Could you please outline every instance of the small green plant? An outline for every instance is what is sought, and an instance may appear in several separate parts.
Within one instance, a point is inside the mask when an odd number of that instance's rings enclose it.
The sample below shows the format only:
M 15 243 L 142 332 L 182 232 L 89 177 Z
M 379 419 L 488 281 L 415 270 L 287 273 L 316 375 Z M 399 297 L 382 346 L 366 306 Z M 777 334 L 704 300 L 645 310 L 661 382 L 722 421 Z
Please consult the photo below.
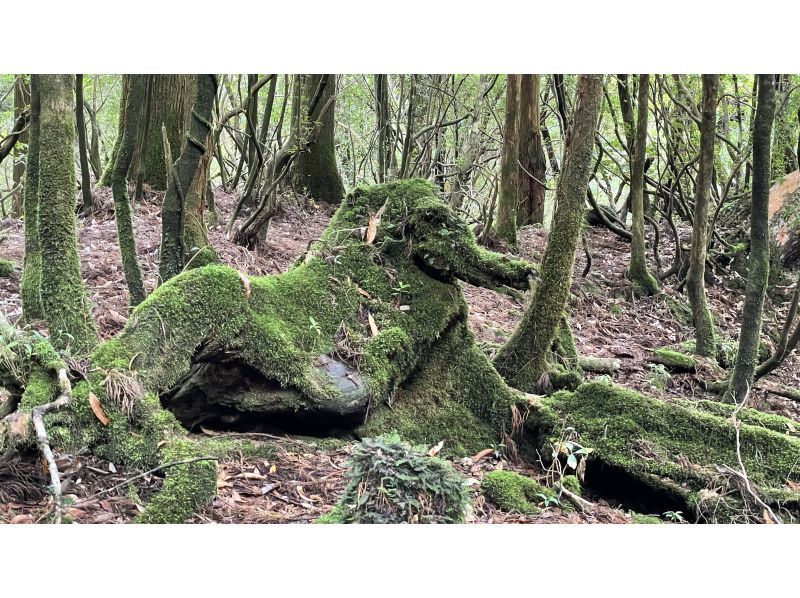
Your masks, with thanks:
M 411 285 L 399 280 L 397 286 L 392 288 L 392 292 L 391 295 L 399 299 L 403 299 L 407 295 L 410 293 Z
M 662 364 L 656 364 L 652 363 L 647 365 L 649 370 L 648 379 L 648 383 L 655 389 L 663 392 L 666 388 L 668 383 L 671 378 L 670 374 L 666 367 Z
M 414 448 L 402 441 L 397 434 L 365 439 L 354 448 L 350 460 L 350 470 L 347 475 L 348 483 L 343 496 L 335 509 L 320 522 L 333 523 L 460 523 L 464 521 L 469 507 L 469 494 L 464 481 L 449 462 L 439 458 L 429 456 L 419 448 Z
M 685 523 L 686 521 L 683 515 L 682 511 L 671 511 L 671 510 L 663 513 L 662 515 L 665 519 L 674 523 Z
M 557 497 L 549 495 L 542 493 L 536 493 L 535 496 L 541 499 L 544 504 L 544 508 L 548 508 L 551 506 L 556 506 L 561 507 L 561 502 Z
M 315 331 L 318 336 L 321 335 L 321 329 L 319 325 L 315 319 L 311 316 L 309 316 L 310 328 L 311 330 Z

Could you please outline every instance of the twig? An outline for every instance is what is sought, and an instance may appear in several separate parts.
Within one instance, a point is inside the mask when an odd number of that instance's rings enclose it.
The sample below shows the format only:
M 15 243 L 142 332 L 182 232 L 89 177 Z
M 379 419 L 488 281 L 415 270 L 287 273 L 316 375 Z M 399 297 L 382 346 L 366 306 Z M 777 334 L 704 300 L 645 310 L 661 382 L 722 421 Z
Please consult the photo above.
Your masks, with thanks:
M 737 476 L 743 481 L 747 491 L 753 498 L 758 505 L 762 507 L 775 524 L 783 524 L 782 520 L 774 513 L 770 506 L 763 501 L 752 488 L 748 477 L 746 471 L 741 454 L 740 431 L 740 422 L 736 416 L 746 403 L 749 395 L 750 389 L 748 388 L 741 403 L 738 403 L 731 416 L 731 419 L 735 430 L 736 438 L 736 452 L 740 470 L 739 472 L 727 467 L 724 468 L 727 472 Z
M 565 496 L 583 512 L 585 512 L 587 508 L 594 508 L 595 504 L 590 502 L 565 488 L 562 483 L 556 481 L 555 487 L 559 492 Z
M 130 478 L 118 484 L 107 489 L 102 490 L 83 499 L 75 504 L 77 505 L 96 497 L 126 486 L 139 479 L 160 470 L 166 469 L 174 466 L 201 461 L 219 461 L 219 457 L 204 456 L 183 460 L 175 461 L 160 465 Z
M 61 394 L 57 400 L 33 408 L 31 414 L 39 446 L 48 465 L 55 504 L 55 523 L 60 525 L 63 511 L 62 489 L 57 465 L 49 441 L 43 418 L 48 413 L 69 405 L 73 399 L 71 386 L 66 373 L 66 369 L 60 368 L 57 373 L 59 386 L 61 390 Z

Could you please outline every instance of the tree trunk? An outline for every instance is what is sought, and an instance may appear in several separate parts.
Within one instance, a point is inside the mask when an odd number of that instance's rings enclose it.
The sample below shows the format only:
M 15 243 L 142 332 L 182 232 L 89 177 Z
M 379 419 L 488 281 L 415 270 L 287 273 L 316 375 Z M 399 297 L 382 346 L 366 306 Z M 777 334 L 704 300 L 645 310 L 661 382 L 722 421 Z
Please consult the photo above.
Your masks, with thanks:
M 758 357 L 757 353 L 761 330 L 763 305 L 768 279 L 770 250 L 768 209 L 769 205 L 770 147 L 775 109 L 775 84 L 774 75 L 758 75 L 758 99 L 753 132 L 753 155 L 750 238 L 751 246 L 745 301 L 742 316 L 742 324 L 737 355 L 733 375 L 724 399 L 733 402 L 743 402 L 751 389 Z
M 165 158 L 162 125 L 166 128 L 167 138 L 172 148 L 180 148 L 186 128 L 193 95 L 193 75 L 164 74 L 166 75 L 149 75 L 150 81 L 147 98 L 147 117 L 145 126 L 140 128 L 140 153 L 134 156 L 134 172 L 141 175 L 141 181 L 157 190 L 165 190 L 167 186 L 167 166 Z
M 519 160 L 517 125 L 518 117 L 519 75 L 509 74 L 507 78 L 505 126 L 503 140 L 500 187 L 498 203 L 496 230 L 497 235 L 506 242 L 512 245 L 516 245 L 516 220 L 520 194 L 519 177 Z
M 716 130 L 716 107 L 719 84 L 719 75 L 703 75 L 703 97 L 699 164 L 698 169 L 690 262 L 687 280 L 687 290 L 693 314 L 693 319 L 696 332 L 696 353 L 709 358 L 716 354 L 715 330 L 713 317 L 708 307 L 704 283 L 706 254 L 709 234 L 708 225 L 708 216 L 714 161 L 714 142 Z
M 179 274 L 183 269 L 185 256 L 184 237 L 184 226 L 186 195 L 195 176 L 202 157 L 207 151 L 203 142 L 209 137 L 211 112 L 217 88 L 217 78 L 213 75 L 197 75 L 196 92 L 190 123 L 181 147 L 180 156 L 170 170 L 169 182 L 162 209 L 162 237 L 159 276 L 162 283 Z
M 475 163 L 480 157 L 481 152 L 480 135 L 480 127 L 483 104 L 488 90 L 489 76 L 482 73 L 479 78 L 478 89 L 472 109 L 470 128 L 458 168 L 458 172 L 455 178 L 453 192 L 450 198 L 450 203 L 454 208 L 459 209 L 463 207 L 465 197 L 470 184 Z M 437 131 L 437 140 L 436 155 L 438 156 L 441 151 L 439 142 L 443 136 Z M 442 160 L 438 160 L 435 166 L 437 170 Z
M 114 199 L 116 224 L 123 267 L 130 296 L 130 304 L 134 307 L 145 299 L 146 295 L 141 270 L 138 263 L 135 238 L 131 213 L 131 204 L 128 192 L 128 174 L 136 145 L 139 128 L 142 124 L 142 113 L 145 102 L 147 83 L 147 75 L 129 75 L 130 80 L 124 113 L 124 126 L 113 171 L 112 188 Z
M 517 224 L 521 226 L 529 224 L 544 224 L 546 161 L 542 143 L 540 120 L 540 75 L 521 75 L 519 105 L 519 133 L 520 191 L 519 208 L 517 214 Z
M 387 180 L 389 167 L 389 99 L 388 74 L 378 74 L 374 76 L 375 87 L 376 109 L 377 145 L 378 157 L 378 182 L 381 183 Z
M 75 92 L 75 109 L 79 159 L 81 175 L 82 210 L 84 214 L 91 214 L 93 210 L 93 202 L 91 190 L 91 178 L 89 167 L 84 111 L 83 74 L 77 74 L 75 78 L 76 83 Z
M 122 75 L 119 111 L 117 136 L 112 151 L 111 157 L 97 184 L 97 187 L 110 187 L 112 182 L 114 167 L 121 143 L 125 126 L 125 110 L 127 102 L 127 97 L 130 81 L 130 75 Z
M 340 203 L 344 197 L 345 192 L 335 153 L 335 112 L 336 74 L 317 74 L 313 75 L 301 75 L 302 81 L 301 111 L 306 113 L 308 104 L 319 94 L 318 101 L 322 107 L 330 101 L 334 102 L 325 113 L 318 125 L 319 129 L 315 140 L 297 156 L 293 165 L 293 185 L 316 200 L 334 204 Z M 315 123 L 301 122 L 301 138 L 302 140 Z
M 641 74 L 639 78 L 637 117 L 633 153 L 630 163 L 631 167 L 631 210 L 632 216 L 631 235 L 631 257 L 628 272 L 628 277 L 632 284 L 634 294 L 638 296 L 649 296 L 659 292 L 658 282 L 648 269 L 646 259 L 644 221 L 644 177 L 647 142 L 648 108 L 648 92 L 649 74 Z
M 572 128 L 556 190 L 556 212 L 541 267 L 541 282 L 536 288 L 533 298 L 518 327 L 506 345 L 500 349 L 495 359 L 495 366 L 509 384 L 526 391 L 534 391 L 541 377 L 548 371 L 548 359 L 559 324 L 563 317 L 571 285 L 575 255 L 584 220 L 584 205 L 590 175 L 595 133 L 598 124 L 603 91 L 602 77 L 597 75 L 580 75 Z
M 26 321 L 45 318 L 41 298 L 42 250 L 39 234 L 40 204 L 39 199 L 39 160 L 41 109 L 41 102 L 39 90 L 39 75 L 31 75 L 30 83 L 31 99 L 30 124 L 26 165 L 24 192 L 24 204 L 25 248 L 23 270 L 21 282 L 21 295 L 23 307 L 23 316 Z
M 13 187 L 17 189 L 12 197 L 11 217 L 18 217 L 23 213 L 24 192 L 22 183 L 25 173 L 25 162 L 22 157 L 22 153 L 20 150 L 20 145 L 15 145 L 12 155 L 13 161 L 12 173 Z M 26 109 L 30 106 L 31 100 L 30 85 L 26 80 L 24 75 L 17 75 L 14 82 L 14 115 L 15 121 L 20 118 Z M 22 144 L 28 143 L 28 131 L 20 133 L 17 143 Z
M 73 354 L 80 354 L 91 348 L 98 340 L 96 328 L 92 320 L 81 275 L 77 246 L 74 149 L 75 145 L 74 106 L 75 77 L 71 75 L 41 75 L 39 80 L 41 101 L 39 152 L 39 195 L 40 201 L 39 228 L 42 256 L 41 299 L 52 342 L 58 348 L 70 347 Z
M 184 232 L 184 245 L 187 252 L 186 257 L 187 267 L 198 267 L 219 261 L 216 253 L 209 240 L 205 214 L 207 210 L 210 194 L 211 204 L 213 208 L 213 192 L 209 187 L 210 166 L 213 152 L 213 133 L 206 138 L 207 150 L 202 156 L 196 173 L 186 197 Z

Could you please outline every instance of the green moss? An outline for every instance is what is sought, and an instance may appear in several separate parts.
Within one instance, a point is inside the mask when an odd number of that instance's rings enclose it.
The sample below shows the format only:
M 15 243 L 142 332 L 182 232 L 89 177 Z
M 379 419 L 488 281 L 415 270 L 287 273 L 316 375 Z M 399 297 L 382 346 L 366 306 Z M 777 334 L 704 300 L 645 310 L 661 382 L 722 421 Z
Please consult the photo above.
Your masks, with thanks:
M 320 524 L 343 524 L 347 523 L 346 511 L 341 504 L 337 504 L 330 512 L 317 518 L 313 523 Z
M 580 481 L 575 475 L 569 475 L 565 476 L 561 479 L 562 486 L 567 490 L 579 496 L 581 495 L 581 486 Z
M 0 278 L 9 278 L 13 274 L 14 268 L 14 264 L 10 261 L 0 257 Z
M 649 485 L 657 484 L 687 499 L 715 484 L 718 474 L 715 466 L 737 467 L 736 433 L 724 407 L 711 407 L 709 403 L 678 400 L 668 403 L 607 384 L 589 383 L 581 386 L 574 393 L 561 392 L 545 398 L 532 411 L 527 423 L 528 428 L 544 447 L 560 439 L 564 426 L 571 426 L 580 434 L 581 444 L 595 449 L 589 460 L 596 459 L 607 465 L 619 468 Z M 800 474 L 796 466 L 800 456 L 800 438 L 776 430 L 789 430 L 790 420 L 744 408 L 739 412 L 741 455 L 750 480 L 760 488 L 763 494 L 778 497 L 786 505 L 800 505 L 800 494 L 785 488 L 786 481 L 800 482 Z
M 653 362 L 662 364 L 671 369 L 681 371 L 695 371 L 697 368 L 697 361 L 693 356 L 667 348 L 659 348 L 653 350 Z
M 32 369 L 27 378 L 25 388 L 20 401 L 19 409 L 23 411 L 29 411 L 34 407 L 46 404 L 55 399 L 57 393 L 57 389 L 54 376 L 49 372 L 43 368 L 37 366 Z
M 676 320 L 685 326 L 693 326 L 693 316 L 690 308 L 686 301 L 664 293 L 664 300 L 669 311 Z
M 503 510 L 509 512 L 517 512 L 528 515 L 540 513 L 541 509 L 539 505 L 543 503 L 542 495 L 554 499 L 558 498 L 553 491 L 532 479 L 517 473 L 505 470 L 498 470 L 487 473 L 482 480 L 481 486 L 487 498 L 493 502 Z
M 136 520 L 140 523 L 182 523 L 191 516 L 198 507 L 210 501 L 216 494 L 217 469 L 215 460 L 201 460 L 168 468 L 163 488 L 148 504 L 145 511 Z M 162 449 L 163 453 L 162 462 L 173 462 L 201 457 L 195 444 L 185 439 L 176 439 L 167 443 Z
M 635 512 L 631 512 L 631 524 L 662 524 L 663 522 L 660 518 L 656 516 L 646 515 Z

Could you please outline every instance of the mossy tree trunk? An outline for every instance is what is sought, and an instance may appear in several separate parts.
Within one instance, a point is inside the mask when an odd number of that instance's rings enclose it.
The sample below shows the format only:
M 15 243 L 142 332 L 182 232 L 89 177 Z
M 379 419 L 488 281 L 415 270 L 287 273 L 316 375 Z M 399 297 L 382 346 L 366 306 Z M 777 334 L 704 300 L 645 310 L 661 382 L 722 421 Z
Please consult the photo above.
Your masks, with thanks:
M 659 292 L 658 282 L 648 269 L 646 259 L 644 221 L 644 177 L 647 142 L 649 74 L 641 74 L 639 78 L 639 83 L 635 134 L 633 154 L 630 161 L 631 171 L 631 212 L 632 216 L 631 235 L 631 255 L 628 276 L 633 288 L 634 294 L 638 296 L 649 296 Z
M 120 102 L 118 118 L 118 127 L 117 134 L 110 159 L 98 181 L 97 187 L 110 187 L 112 184 L 113 173 L 114 167 L 119 150 L 121 144 L 125 126 L 125 110 L 127 102 L 127 96 L 130 83 L 130 75 L 122 75 L 121 86 Z
M 196 94 L 191 114 L 191 120 L 181 147 L 180 156 L 170 171 L 169 183 L 162 208 L 162 236 L 159 275 L 162 283 L 181 272 L 185 262 L 184 227 L 186 196 L 197 171 L 202 157 L 207 151 L 205 144 L 210 130 L 211 112 L 217 88 L 217 80 L 215 75 L 197 75 Z
M 709 234 L 708 225 L 708 216 L 714 161 L 714 142 L 716 130 L 716 107 L 719 84 L 719 75 L 703 75 L 703 97 L 699 164 L 698 169 L 689 272 L 687 278 L 687 288 L 696 334 L 696 353 L 702 356 L 713 357 L 716 353 L 716 346 L 714 320 L 708 307 L 704 283 L 706 254 Z
M 507 77 L 505 124 L 501 162 L 500 185 L 497 216 L 496 232 L 499 237 L 511 245 L 516 245 L 516 220 L 520 194 L 519 190 L 518 139 L 517 125 L 518 119 L 518 103 L 520 75 L 510 74 Z
M 96 329 L 91 317 L 81 274 L 77 247 L 74 149 L 75 145 L 74 104 L 75 77 L 71 75 L 41 75 L 39 79 L 40 88 L 39 173 L 39 233 L 42 255 L 41 300 L 53 344 L 58 348 L 70 347 L 73 353 L 79 354 L 91 348 L 98 340 Z
M 13 160 L 12 173 L 13 187 L 17 189 L 12 196 L 12 202 L 11 213 L 12 217 L 18 217 L 23 213 L 24 193 L 22 184 L 25 172 L 25 162 L 22 158 L 22 154 L 21 145 L 28 143 L 28 131 L 23 131 L 19 136 L 12 154 Z M 29 109 L 31 100 L 30 95 L 30 85 L 25 75 L 17 75 L 14 82 L 14 116 L 15 122 L 22 116 L 25 110 Z
M 530 224 L 544 224 L 546 161 L 542 143 L 540 121 L 540 75 L 521 75 L 519 102 L 519 134 L 520 192 L 517 222 L 519 226 Z
M 142 122 L 142 113 L 146 93 L 147 75 L 130 75 L 129 89 L 126 95 L 126 103 L 124 111 L 124 125 L 116 159 L 113 165 L 112 189 L 114 198 L 116 223 L 121 256 L 132 307 L 138 305 L 146 296 L 141 270 L 138 263 L 131 211 L 131 206 L 128 190 L 128 173 L 132 161 L 139 128 Z
M 534 391 L 540 378 L 548 371 L 548 359 L 559 324 L 563 316 L 571 285 L 575 255 L 584 220 L 584 205 L 591 169 L 595 134 L 598 123 L 603 90 L 602 77 L 597 75 L 581 75 L 578 83 L 575 113 L 563 164 L 556 190 L 556 212 L 541 267 L 541 283 L 537 286 L 531 303 L 508 343 L 500 349 L 495 359 L 495 366 L 509 384 L 523 390 Z
M 335 114 L 336 74 L 307 74 L 301 76 L 301 107 L 297 110 L 302 114 L 307 112 L 306 106 L 318 96 L 321 107 L 331 102 L 330 106 L 321 116 L 315 140 L 299 153 L 293 165 L 293 185 L 317 200 L 333 204 L 340 203 L 345 193 L 335 153 Z M 312 127 L 314 123 L 300 122 L 301 136 Z
M 180 148 L 187 125 L 187 120 L 193 94 L 193 75 L 171 74 L 156 74 L 149 77 L 145 126 L 140 127 L 140 140 L 138 151 L 133 160 L 134 173 L 141 178 L 142 182 L 157 190 L 167 190 L 167 168 L 162 131 L 162 124 L 166 129 L 167 137 L 172 148 Z
M 91 177 L 89 167 L 84 111 L 83 74 L 77 74 L 75 78 L 76 83 L 75 92 L 75 111 L 78 142 L 78 149 L 81 178 L 82 210 L 84 214 L 91 214 L 93 210 L 93 202 L 91 190 Z
M 24 191 L 24 225 L 25 249 L 21 287 L 21 293 L 24 320 L 28 321 L 44 318 L 41 299 L 42 254 L 39 233 L 39 174 L 40 118 L 41 106 L 39 88 L 39 75 L 31 75 L 30 85 L 31 95 L 31 112 Z
M 741 402 L 745 400 L 752 386 L 758 357 L 758 347 L 761 328 L 763 306 L 769 274 L 770 242 L 768 213 L 770 180 L 770 148 L 775 107 L 775 85 L 774 74 L 758 75 L 758 97 L 753 132 L 753 154 L 750 237 L 751 247 L 746 292 L 738 350 L 733 375 L 724 399 L 730 401 Z

